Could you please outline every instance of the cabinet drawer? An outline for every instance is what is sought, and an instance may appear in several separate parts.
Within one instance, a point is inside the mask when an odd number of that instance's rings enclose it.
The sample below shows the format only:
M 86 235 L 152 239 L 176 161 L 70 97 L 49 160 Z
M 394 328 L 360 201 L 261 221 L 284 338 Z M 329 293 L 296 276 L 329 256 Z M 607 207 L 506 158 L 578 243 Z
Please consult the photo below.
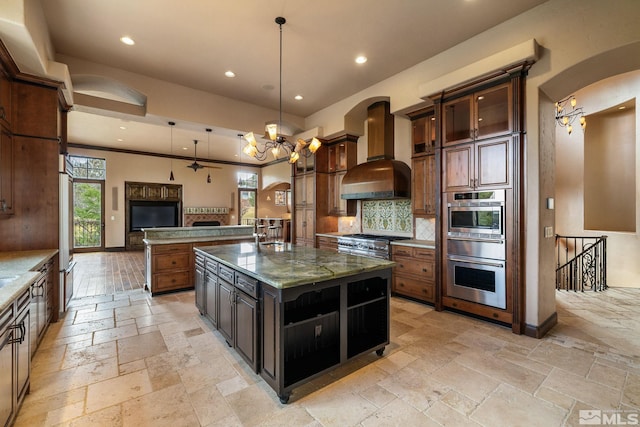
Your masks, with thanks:
M 235 274 L 235 286 L 254 298 L 258 299 L 258 282 L 257 280 L 237 272 Z
M 153 261 L 155 265 L 154 272 L 158 272 L 162 271 L 184 269 L 190 269 L 190 253 L 177 253 L 173 254 L 158 255 L 153 257 Z
M 218 275 L 218 263 L 215 261 L 210 260 L 206 260 L 206 271 L 214 275 Z
M 419 276 L 421 279 L 433 281 L 435 276 L 434 275 L 434 263 L 427 261 L 422 261 L 414 259 L 400 258 L 396 260 L 396 264 L 393 270 L 398 274 L 409 274 Z
M 435 250 L 430 248 L 413 247 L 396 245 L 392 245 L 392 256 L 395 261 L 395 257 L 401 257 L 418 258 L 423 260 L 432 261 L 435 259 Z
M 429 302 L 434 302 L 434 298 L 435 286 L 431 283 L 402 276 L 394 276 L 393 283 L 393 291 L 396 293 L 412 297 Z
M 219 267 L 218 276 L 229 283 L 232 284 L 234 283 L 234 270 L 233 270 L 228 267 L 223 265 L 219 265 Z
M 193 287 L 190 281 L 190 271 L 184 271 L 170 274 L 162 274 L 154 275 L 153 278 L 152 292 L 161 292 L 171 290 Z
M 189 253 L 191 249 L 191 244 L 170 244 L 168 245 L 153 245 L 152 250 L 152 254 L 159 254 L 174 253 L 185 252 Z

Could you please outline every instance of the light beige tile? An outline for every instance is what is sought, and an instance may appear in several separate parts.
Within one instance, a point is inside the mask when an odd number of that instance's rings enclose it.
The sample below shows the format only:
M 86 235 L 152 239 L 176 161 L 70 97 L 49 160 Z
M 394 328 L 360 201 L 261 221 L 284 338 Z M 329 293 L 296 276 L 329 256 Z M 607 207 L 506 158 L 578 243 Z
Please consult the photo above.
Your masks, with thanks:
M 323 425 L 348 426 L 356 425 L 364 420 L 376 412 L 378 408 L 370 402 L 359 395 L 354 393 L 342 393 L 338 394 L 334 393 L 328 388 L 323 388 L 312 395 L 307 397 L 301 403 L 311 415 Z
M 249 385 L 243 378 L 239 376 L 235 376 L 227 380 L 222 381 L 216 384 L 216 386 L 222 395 L 222 396 L 226 396 L 244 389 L 248 387 Z
M 204 387 L 189 394 L 190 401 L 197 415 L 200 425 L 207 426 L 230 419 L 234 419 L 239 426 L 240 424 L 239 420 L 235 417 L 235 413 L 222 394 L 214 387 Z
M 375 405 L 379 408 L 386 405 L 393 400 L 397 398 L 397 396 L 382 387 L 378 385 L 375 385 L 367 389 L 359 391 L 359 395 L 366 399 Z
M 262 388 L 255 384 L 227 396 L 226 399 L 240 421 L 244 425 L 259 425 L 275 413 L 281 410 L 282 406 L 273 390 Z M 246 409 L 251 407 L 251 411 Z
M 529 357 L 535 360 L 541 361 L 574 373 L 578 375 L 586 376 L 589 371 L 591 366 L 595 360 L 595 356 L 593 354 L 577 348 L 563 347 L 553 343 L 547 342 L 542 342 L 537 348 L 533 350 Z
M 396 399 L 379 409 L 371 415 L 363 420 L 360 425 L 367 427 L 380 426 L 388 426 L 392 425 L 397 426 L 405 425 L 409 426 L 418 426 L 435 427 L 439 425 L 421 412 L 403 401 Z
M 477 351 L 475 352 L 467 352 L 455 358 L 455 362 L 482 373 L 492 378 L 512 385 L 528 393 L 533 393 L 539 386 L 545 378 L 545 376 L 536 372 L 509 362 L 503 359 L 496 358 L 493 353 Z
M 115 341 L 102 344 L 94 345 L 76 349 L 69 349 L 65 354 L 62 363 L 61 369 L 65 369 L 94 362 L 105 359 L 117 357 L 117 351 Z
M 69 423 L 69 427 L 121 427 L 123 422 L 122 417 L 122 410 L 121 405 L 115 405 L 78 418 L 73 420 Z
M 121 307 L 115 308 L 115 317 L 116 321 L 121 321 L 132 318 L 135 319 L 141 317 L 150 315 L 151 311 L 148 305 L 144 304 L 137 304 L 126 307 Z
M 146 369 L 128 374 L 89 385 L 87 391 L 86 408 L 88 414 L 120 403 L 126 402 L 145 394 L 152 392 L 152 387 Z
M 137 336 L 138 334 L 137 328 L 135 324 L 131 324 L 120 327 L 117 327 L 106 330 L 96 331 L 94 334 L 94 344 L 98 344 L 106 342 L 113 341 L 124 338 Z
M 480 427 L 480 424 L 468 418 L 466 414 L 461 413 L 455 410 L 451 407 L 441 402 L 435 402 L 432 406 L 425 411 L 426 415 L 437 422 L 438 425 L 445 426 L 458 427 L 467 426 Z
M 28 394 L 18 415 L 15 426 L 37 426 L 44 425 L 48 412 L 59 410 L 67 405 L 71 405 L 79 403 L 83 405 L 86 395 L 86 388 L 82 387 L 69 390 L 59 391 L 59 393 L 49 396 L 45 396 L 41 398 L 34 398 L 33 394 Z M 65 388 L 59 384 L 58 388 Z
M 132 361 L 159 354 L 167 351 L 166 345 L 160 332 L 151 332 L 151 333 L 120 338 L 117 342 L 118 348 L 118 356 L 121 363 L 127 363 Z
M 442 396 L 440 401 L 445 404 L 446 404 L 458 412 L 468 417 L 477 407 L 478 403 L 469 398 L 454 390 L 450 390 Z
M 416 360 L 416 357 L 402 351 L 398 351 L 390 355 L 382 358 L 376 362 L 376 366 L 381 369 L 389 373 L 393 373 L 406 366 L 415 360 Z
M 230 363 L 224 358 L 218 358 L 216 363 L 210 364 L 201 363 L 196 365 L 192 365 L 179 370 L 178 372 L 185 387 L 189 394 L 203 387 L 214 387 L 220 382 L 234 378 L 237 374 Z
M 78 312 L 75 317 L 74 324 L 76 324 L 94 321 L 106 319 L 114 319 L 114 315 L 113 310 L 109 309 L 104 310 L 95 311 L 87 312 Z
M 64 423 L 66 423 L 73 419 L 83 415 L 84 407 L 84 402 L 75 402 L 58 409 L 53 410 L 48 412 L 45 421 L 45 426 L 55 426 Z
M 626 377 L 626 371 L 598 363 L 594 363 L 587 377 L 588 379 L 613 388 L 620 389 L 623 387 Z
M 633 374 L 629 374 L 626 382 L 624 387 L 622 400 L 625 405 L 628 405 L 633 407 L 640 408 L 640 375 Z
M 127 427 L 129 426 L 138 427 L 142 426 L 167 427 L 188 427 L 200 425 L 194 409 L 190 402 L 189 397 L 182 385 L 178 384 L 133 399 L 129 399 L 122 404 L 123 414 L 123 426 Z
M 459 364 L 454 361 L 431 373 L 432 379 L 450 387 L 477 402 L 483 401 L 486 396 L 500 384 L 497 380 Z
M 540 399 L 534 397 L 509 385 L 502 384 L 478 406 L 477 410 L 471 415 L 471 419 L 483 425 L 492 426 L 505 425 L 506 420 L 511 425 L 520 425 L 530 427 L 537 427 L 560 426 L 565 418 L 567 411 Z
M 617 408 L 620 402 L 620 391 L 563 370 L 555 368 L 549 375 L 543 384 L 546 387 L 550 388 L 567 395 L 575 399 L 602 409 L 610 409 Z
M 535 397 L 545 400 L 561 408 L 569 411 L 575 402 L 576 401 L 572 398 L 554 390 L 546 387 L 541 387 L 535 392 Z
M 449 391 L 450 387 L 439 381 L 431 375 L 421 375 L 421 371 L 413 366 L 410 366 L 401 370 L 381 381 L 378 384 L 385 389 L 418 410 L 422 411 L 429 407 L 433 402 L 439 400 L 445 393 Z

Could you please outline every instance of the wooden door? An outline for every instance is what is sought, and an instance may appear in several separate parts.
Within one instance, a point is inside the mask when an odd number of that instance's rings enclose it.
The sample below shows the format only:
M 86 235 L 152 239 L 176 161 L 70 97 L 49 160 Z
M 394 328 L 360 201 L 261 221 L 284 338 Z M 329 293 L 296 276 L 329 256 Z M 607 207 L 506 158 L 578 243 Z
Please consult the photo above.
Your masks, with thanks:
M 257 339 L 256 335 L 258 330 L 258 316 L 257 301 L 240 291 L 236 291 L 235 302 L 235 314 L 236 318 L 235 327 L 235 347 L 238 352 L 252 368 L 257 373 Z
M 472 105 L 473 99 L 471 95 L 445 102 L 443 106 L 443 117 L 442 121 L 443 127 L 443 146 L 472 141 L 474 136 L 473 129 L 473 110 Z
M 436 215 L 436 182 L 437 178 L 436 173 L 436 166 L 435 155 L 430 155 L 425 157 L 425 178 L 424 195 L 426 207 L 426 215 Z
M 427 160 L 426 156 L 414 158 L 412 161 L 412 201 L 413 205 L 412 208 L 413 214 L 419 215 L 427 213 L 427 208 L 426 189 L 428 173 L 427 168 Z
M 217 276 L 211 274 L 207 274 L 204 284 L 205 304 L 205 314 L 207 318 L 211 321 L 213 325 L 217 328 L 218 320 L 218 314 L 217 316 L 218 308 L 218 289 Z

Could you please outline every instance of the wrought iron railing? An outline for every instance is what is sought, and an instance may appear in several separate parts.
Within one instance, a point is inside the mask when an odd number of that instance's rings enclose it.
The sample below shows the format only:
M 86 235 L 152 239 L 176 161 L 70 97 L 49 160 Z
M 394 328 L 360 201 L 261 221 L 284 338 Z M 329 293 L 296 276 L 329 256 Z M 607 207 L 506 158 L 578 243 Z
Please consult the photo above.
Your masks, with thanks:
M 74 221 L 74 230 L 73 234 L 74 238 L 74 248 L 80 248 L 97 247 L 101 246 L 101 220 L 76 219 Z
M 557 262 L 556 275 L 556 289 L 563 290 L 583 291 L 587 290 L 598 291 L 604 291 L 607 287 L 606 236 L 592 237 L 581 237 L 556 235 Z

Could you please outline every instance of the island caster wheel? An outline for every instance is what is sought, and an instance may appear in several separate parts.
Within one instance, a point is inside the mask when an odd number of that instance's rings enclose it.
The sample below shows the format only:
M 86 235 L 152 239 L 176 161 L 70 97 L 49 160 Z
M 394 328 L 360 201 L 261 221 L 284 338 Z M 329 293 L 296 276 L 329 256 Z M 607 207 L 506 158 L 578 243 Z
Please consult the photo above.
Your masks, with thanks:
M 376 354 L 379 356 L 382 356 L 384 352 L 384 348 L 385 350 L 384 346 L 383 348 L 376 350 Z
M 289 400 L 290 396 L 290 394 L 285 394 L 287 395 L 280 395 L 278 396 L 281 403 L 283 404 L 287 404 Z

